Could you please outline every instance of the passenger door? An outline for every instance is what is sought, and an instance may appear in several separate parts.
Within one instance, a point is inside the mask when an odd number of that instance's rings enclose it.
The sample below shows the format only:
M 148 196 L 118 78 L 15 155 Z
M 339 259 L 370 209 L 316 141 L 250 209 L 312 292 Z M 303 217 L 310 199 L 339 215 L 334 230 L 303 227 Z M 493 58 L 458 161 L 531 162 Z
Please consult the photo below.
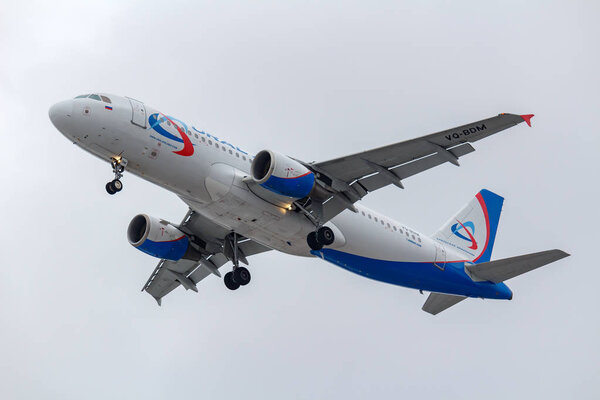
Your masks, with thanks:
M 132 118 L 131 122 L 136 125 L 142 128 L 146 129 L 146 112 L 144 104 L 142 102 L 129 98 L 127 99 L 131 102 L 132 112 Z

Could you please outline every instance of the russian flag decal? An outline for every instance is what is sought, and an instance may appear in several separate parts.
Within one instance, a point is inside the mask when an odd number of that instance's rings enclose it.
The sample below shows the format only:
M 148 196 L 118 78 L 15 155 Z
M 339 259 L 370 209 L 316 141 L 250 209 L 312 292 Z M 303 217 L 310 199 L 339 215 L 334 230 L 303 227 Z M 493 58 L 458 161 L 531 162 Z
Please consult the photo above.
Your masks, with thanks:
M 111 107 L 113 106 L 107 106 L 106 104 L 105 109 L 110 110 L 114 109 Z

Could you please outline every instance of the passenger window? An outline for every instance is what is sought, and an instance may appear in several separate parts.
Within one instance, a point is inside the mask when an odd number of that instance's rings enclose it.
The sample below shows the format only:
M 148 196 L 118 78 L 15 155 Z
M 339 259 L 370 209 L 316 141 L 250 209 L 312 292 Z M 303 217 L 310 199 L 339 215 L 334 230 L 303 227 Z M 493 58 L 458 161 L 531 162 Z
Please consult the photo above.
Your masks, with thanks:
M 243 155 L 242 158 L 245 162 L 246 158 L 245 155 L 244 157 Z
M 239 158 L 239 153 L 236 152 L 236 157 Z
M 387 223 L 387 227 L 390 228 L 391 228 L 391 227 L 390 223 Z
M 198 139 L 199 138 L 198 134 L 194 133 L 195 138 Z
M 204 142 L 207 140 L 205 139 L 207 138 L 203 137 L 200 139 Z
M 75 99 L 83 98 L 87 98 L 89 95 L 90 94 L 86 94 L 84 95 L 80 95 L 75 97 Z
M 232 155 L 233 154 L 232 150 L 229 150 L 229 154 Z
M 100 94 L 101 99 L 105 102 L 107 103 L 111 103 L 111 101 L 108 97 L 101 95 Z
M 210 140 L 208 140 L 208 144 L 211 145 L 212 145 L 212 141 Z
M 91 99 L 92 99 L 96 100 L 101 101 L 101 100 L 99 96 L 95 94 L 92 94 L 88 97 Z
M 226 151 L 225 146 L 222 146 L 222 150 L 225 152 Z
M 378 222 L 378 218 L 376 217 L 374 217 L 375 222 Z
M 396 231 L 397 231 L 397 227 L 395 226 L 393 226 L 393 230 Z
M 381 225 L 384 226 L 384 222 L 385 221 L 381 220 Z
M 365 212 L 363 211 L 362 210 L 362 215 L 365 216 Z
M 410 232 L 406 231 L 406 236 L 409 237 L 410 237 L 409 233 Z
M 417 239 L 419 243 L 421 242 L 421 238 L 419 236 Z
M 369 219 L 372 219 L 372 217 L 370 213 L 368 216 Z

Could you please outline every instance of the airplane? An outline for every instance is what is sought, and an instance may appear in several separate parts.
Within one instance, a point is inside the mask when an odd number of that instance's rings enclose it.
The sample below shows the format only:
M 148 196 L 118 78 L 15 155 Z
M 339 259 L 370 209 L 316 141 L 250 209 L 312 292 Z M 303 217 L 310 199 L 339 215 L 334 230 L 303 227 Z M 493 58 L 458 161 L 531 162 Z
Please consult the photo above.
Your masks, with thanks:
M 104 186 L 111 196 L 123 190 L 122 179 L 126 170 L 176 194 L 189 208 L 180 225 L 142 213 L 134 217 L 127 228 L 127 239 L 133 247 L 160 260 L 142 290 L 148 293 L 161 305 L 162 298 L 179 286 L 197 292 L 197 283 L 210 275 L 221 277 L 220 267 L 231 262 L 232 269 L 223 276 L 225 287 L 233 291 L 248 284 L 251 279 L 247 257 L 274 249 L 295 256 L 316 257 L 367 278 L 430 293 L 421 309 L 435 315 L 467 298 L 499 299 L 512 300 L 513 294 L 504 281 L 569 256 L 565 251 L 555 249 L 492 261 L 491 257 L 504 198 L 484 188 L 433 235 L 427 236 L 363 205 L 360 201 L 369 193 L 389 185 L 404 189 L 405 179 L 446 162 L 459 167 L 459 158 L 475 151 L 472 143 L 524 122 L 531 127 L 532 114 L 519 115 L 506 113 L 447 130 L 326 161 L 308 163 L 266 148 L 253 155 L 232 144 L 132 98 L 103 93 L 91 93 L 56 103 L 49 108 L 50 121 L 71 142 L 111 165 L 114 178 Z

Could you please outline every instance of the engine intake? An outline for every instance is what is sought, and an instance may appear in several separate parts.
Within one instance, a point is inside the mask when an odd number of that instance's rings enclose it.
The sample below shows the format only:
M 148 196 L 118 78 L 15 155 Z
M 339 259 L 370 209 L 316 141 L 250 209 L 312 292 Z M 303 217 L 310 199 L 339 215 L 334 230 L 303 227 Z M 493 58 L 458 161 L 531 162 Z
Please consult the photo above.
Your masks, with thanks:
M 177 261 L 183 258 L 190 259 L 197 259 L 198 253 L 190 244 L 189 238 L 176 227 L 165 221 L 154 218 L 144 214 L 140 214 L 133 218 L 128 226 L 127 237 L 130 244 L 145 253 L 158 258 Z
M 298 162 L 286 156 L 267 150 L 263 150 L 256 155 L 251 166 L 251 172 L 253 180 L 258 184 L 272 192 L 280 195 L 298 199 L 304 198 L 310 194 L 315 185 L 315 178 L 313 172 Z

